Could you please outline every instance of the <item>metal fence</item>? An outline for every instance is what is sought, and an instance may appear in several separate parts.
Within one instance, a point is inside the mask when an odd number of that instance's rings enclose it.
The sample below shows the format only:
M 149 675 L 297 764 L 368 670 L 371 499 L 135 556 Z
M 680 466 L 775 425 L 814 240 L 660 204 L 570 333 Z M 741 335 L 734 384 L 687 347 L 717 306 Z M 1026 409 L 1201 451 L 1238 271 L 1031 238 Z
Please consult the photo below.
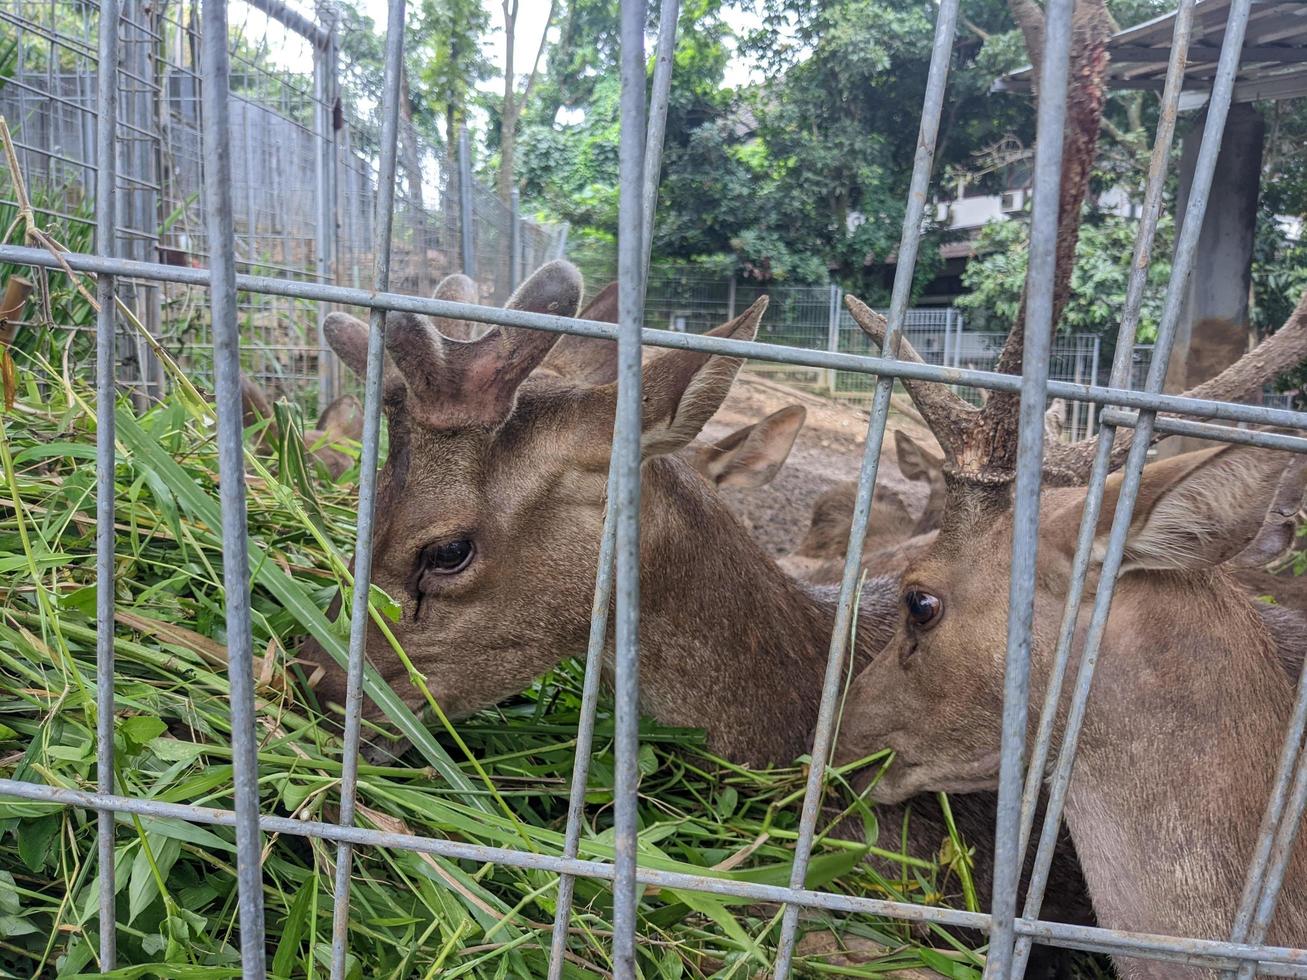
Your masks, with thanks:
M 876 354 L 876 347 L 854 321 L 844 302 L 844 292 L 838 285 L 743 285 L 733 278 L 715 276 L 693 267 L 660 266 L 650 269 L 644 312 L 646 324 L 671 331 L 702 333 L 730 319 L 764 295 L 769 299 L 768 312 L 757 338 L 759 342 L 858 355 Z M 975 370 L 993 370 L 1007 335 L 966 330 L 964 313 L 953 307 L 921 307 L 905 310 L 901 333 L 927 364 Z M 761 362 L 748 365 L 750 370 L 790 384 L 863 405 L 871 404 L 875 380 L 865 373 Z M 1096 386 L 1100 377 L 1101 338 L 1093 333 L 1058 335 L 1053 343 L 1050 377 L 1059 381 Z M 1062 438 L 1071 442 L 1094 434 L 1096 423 L 1092 404 L 1077 400 L 1068 403 Z M 954 385 L 953 390 L 975 404 L 982 399 L 982 388 Z
M 348 70 L 331 7 L 316 22 L 276 3 L 233 3 L 229 162 L 238 271 L 304 282 L 370 285 L 374 254 L 379 134 L 377 120 L 353 114 L 340 86 Z M 205 113 L 199 57 L 203 34 L 198 2 L 126 0 L 120 6 L 115 177 L 117 254 L 123 258 L 195 268 L 207 266 L 211 248 L 202 210 L 205 181 L 212 177 L 201 133 Z M 12 64 L 0 72 L 0 111 L 13 133 L 21 173 L 35 205 L 79 251 L 89 246 L 97 159 L 95 18 L 79 0 L 13 0 L 0 6 L 0 52 L 10 51 Z M 513 273 L 558 255 L 564 229 L 527 222 L 472 177 L 469 155 L 429 144 L 406 128 L 391 241 L 395 287 L 426 296 L 445 273 L 466 270 L 484 288 L 486 301 L 502 301 L 511 291 Z M 345 379 L 318 334 L 319 305 L 292 298 L 243 293 L 239 300 L 243 368 L 276 395 L 329 402 Z M 119 295 L 163 345 L 206 384 L 212 381 L 212 333 L 201 294 L 181 285 L 123 277 Z M 136 384 L 142 398 L 160 392 L 165 375 L 136 331 L 120 335 L 120 382 Z M 0 166 L 0 205 L 14 203 L 13 175 Z M 460 179 L 468 183 L 471 194 L 459 194 Z
M 644 1 L 621 3 L 622 126 L 620 240 L 621 326 L 443 302 L 391 291 L 390 251 L 396 170 L 397 98 L 403 30 L 389 30 L 372 279 L 359 289 L 291 277 L 238 275 L 235 228 L 239 192 L 229 147 L 232 123 L 225 1 L 212 0 L 203 7 L 204 146 L 209 164 L 204 190 L 207 269 L 130 261 L 117 254 L 115 125 L 119 72 L 100 71 L 95 254 L 66 256 L 72 268 L 99 274 L 98 363 L 98 793 L 22 781 L 0 780 L 0 794 L 91 809 L 100 813 L 102 923 L 114 924 L 113 813 L 139 813 L 236 827 L 241 949 L 245 977 L 265 976 L 259 845 L 264 832 L 338 841 L 332 976 L 344 976 L 353 845 L 404 848 L 454 858 L 540 869 L 562 875 L 552 975 L 560 976 L 573 877 L 611 881 L 614 907 L 613 973 L 624 980 L 636 976 L 635 904 L 638 884 L 716 893 L 785 904 L 774 975 L 788 976 L 801 907 L 980 928 L 990 933 L 986 976 L 1019 977 L 1032 941 L 1252 974 L 1307 975 L 1307 951 L 1264 944 L 1306 795 L 1298 758 L 1307 712 L 1307 684 L 1302 684 L 1234 931 L 1228 940 L 1162 936 L 1041 921 L 1039 909 L 1099 642 L 1110 604 L 1151 432 L 1177 431 L 1307 452 L 1307 439 L 1159 417 L 1158 412 L 1307 429 L 1305 414 L 1159 394 L 1178 319 L 1180 291 L 1190 272 L 1251 3 L 1233 2 L 1153 363 L 1143 390 L 1126 390 L 1145 263 L 1136 260 L 1109 388 L 1048 380 L 1060 154 L 1064 116 L 1072 0 L 1049 0 L 1040 100 L 1028 311 L 1023 376 L 721 338 L 642 328 L 646 227 L 651 218 L 660 140 L 646 141 Z M 592 636 L 566 845 L 563 854 L 533 853 L 359 829 L 353 820 L 382 372 L 382 325 L 387 309 L 459 317 L 533 330 L 617 339 L 619 348 L 618 404 Z M 641 344 L 873 375 L 878 378 L 789 886 L 781 888 L 641 867 L 637 845 Z M 1014 502 L 1015 517 L 994 888 L 990 913 L 971 913 L 808 890 L 804 885 L 824 788 L 871 496 L 895 378 L 962 384 L 1020 395 L 1023 410 Z M 207 287 L 214 331 L 236 807 L 230 811 L 116 795 L 113 772 L 113 574 L 114 296 L 124 279 Z M 339 823 L 307 822 L 259 814 L 240 404 L 238 293 L 372 307 L 346 724 Z M 1087 648 L 1083 650 L 1038 848 L 1035 883 L 1017 915 L 1020 855 L 1035 812 L 1022 806 L 1043 410 L 1050 395 L 1107 406 L 1088 498 L 1068 610 L 1079 609 L 1114 433 L 1122 425 L 1137 431 L 1096 586 Z M 575 848 L 611 590 L 615 589 L 616 754 L 615 861 L 578 860 Z M 933 52 L 889 318 L 887 352 L 903 327 L 958 11 L 957 0 L 939 5 Z M 1147 254 L 1158 215 L 1193 2 L 1182 0 L 1138 251 Z M 100 66 L 115 66 L 120 43 L 118 0 L 101 0 Z M 649 116 L 656 125 L 665 111 L 671 58 L 658 58 Z M 2 246 L 2 260 L 49 268 L 59 261 L 43 250 Z M 662 3 L 660 47 L 675 28 L 677 3 Z M 101 929 L 102 968 L 115 962 L 115 928 Z M 1051 731 L 1042 728 L 1033 748 L 1037 760 L 1048 759 Z M 392 0 L 389 23 L 403 24 L 406 0 Z M 1031 785 L 1042 783 L 1043 767 L 1033 767 Z M 1069 642 L 1058 650 L 1065 669 Z

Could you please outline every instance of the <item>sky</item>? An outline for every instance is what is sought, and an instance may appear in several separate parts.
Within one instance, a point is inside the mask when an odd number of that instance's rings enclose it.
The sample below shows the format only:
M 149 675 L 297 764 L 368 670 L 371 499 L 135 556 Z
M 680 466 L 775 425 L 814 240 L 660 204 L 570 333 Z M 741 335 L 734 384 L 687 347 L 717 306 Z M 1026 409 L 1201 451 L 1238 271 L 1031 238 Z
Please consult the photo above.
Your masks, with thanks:
M 548 15 L 550 4 L 545 0 L 520 0 L 516 29 L 517 36 L 515 70 L 520 75 L 529 71 Z M 503 32 L 503 12 L 501 0 L 483 0 L 483 5 L 489 15 L 493 31 L 486 49 L 489 59 L 501 72 L 505 63 L 505 38 Z M 725 83 L 732 87 L 749 81 L 749 68 L 742 60 L 733 58 L 727 65 Z M 759 21 L 751 9 L 742 11 L 731 8 L 724 13 L 727 23 L 738 31 L 745 29 Z M 379 25 L 384 25 L 387 14 L 387 0 L 362 0 L 359 7 Z M 502 77 L 482 86 L 492 91 L 502 91 Z

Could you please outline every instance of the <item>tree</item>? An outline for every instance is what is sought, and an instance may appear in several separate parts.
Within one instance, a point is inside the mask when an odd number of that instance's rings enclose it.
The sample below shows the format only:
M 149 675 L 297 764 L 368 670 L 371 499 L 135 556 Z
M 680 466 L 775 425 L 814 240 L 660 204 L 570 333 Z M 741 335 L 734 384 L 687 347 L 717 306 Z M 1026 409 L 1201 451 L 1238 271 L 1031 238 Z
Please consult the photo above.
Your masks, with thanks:
M 514 70 L 516 39 L 516 25 L 520 0 L 501 0 L 504 17 L 505 48 L 504 91 L 500 123 L 500 162 L 498 188 L 500 198 L 508 205 L 515 182 L 515 152 L 518 122 L 522 106 L 529 102 L 539 71 L 541 57 L 545 49 L 549 30 L 554 18 L 558 0 L 551 0 L 544 28 L 531 69 L 520 97 L 517 88 L 518 82 Z

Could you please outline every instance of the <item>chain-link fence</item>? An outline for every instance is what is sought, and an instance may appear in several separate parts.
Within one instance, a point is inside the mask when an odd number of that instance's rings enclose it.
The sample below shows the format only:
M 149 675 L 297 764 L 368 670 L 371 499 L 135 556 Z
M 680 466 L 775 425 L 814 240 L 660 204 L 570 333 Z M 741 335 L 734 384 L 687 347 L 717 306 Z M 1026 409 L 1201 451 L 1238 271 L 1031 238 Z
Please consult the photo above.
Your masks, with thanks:
M 316 21 L 272 3 L 231 4 L 231 155 L 237 264 L 239 272 L 350 286 L 367 285 L 372 271 L 379 136 L 377 121 L 345 110 L 366 99 L 341 100 L 340 80 L 347 69 L 331 14 Z M 200 7 L 189 0 L 126 0 L 122 6 L 118 64 L 117 237 L 121 257 L 198 268 L 210 264 L 201 208 L 207 167 L 200 134 L 206 105 L 200 77 Z M 95 22 L 78 0 L 11 0 L 0 6 L 0 112 L 12 132 L 19 172 L 42 223 L 72 251 L 89 251 L 93 224 L 97 67 Z M 559 252 L 562 229 L 523 221 L 489 190 L 472 179 L 470 243 L 461 236 L 460 173 L 471 175 L 468 160 L 422 139 L 409 126 L 403 131 L 392 250 L 395 288 L 427 296 L 446 273 L 466 270 L 481 284 L 486 302 L 501 302 L 511 290 L 513 271 L 532 268 Z M 319 305 L 301 300 L 246 292 L 239 296 L 244 369 L 272 392 L 307 400 L 331 398 L 344 380 L 318 337 Z M 202 294 L 187 286 L 120 279 L 121 297 L 165 348 L 207 384 L 211 379 L 212 338 Z M 140 396 L 159 393 L 164 375 L 137 331 L 120 336 L 121 381 L 136 384 Z M 0 166 L 0 214 L 16 205 L 15 175 Z M 87 309 L 80 318 L 60 316 L 60 326 L 89 328 L 94 320 Z
M 768 312 L 757 338 L 762 342 L 842 353 L 876 355 L 880 351 L 857 325 L 843 303 L 843 291 L 836 285 L 771 285 L 745 284 L 695 268 L 662 266 L 651 269 L 645 308 L 645 323 L 672 331 L 702 333 L 733 317 L 763 295 L 769 296 Z M 926 363 L 946 367 L 993 371 L 1006 336 L 1000 333 L 968 331 L 963 313 L 954 307 L 918 307 L 906 311 L 902 334 Z M 753 362 L 748 367 L 783 382 L 868 406 L 876 385 L 872 376 L 852 371 L 826 370 L 778 363 Z M 1094 385 L 1103 377 L 1100 338 L 1093 333 L 1061 335 L 1054 340 L 1050 376 L 1055 380 Z M 1069 440 L 1084 438 L 1096 431 L 1090 404 L 1077 401 L 1067 404 L 1063 437 Z M 980 389 L 955 385 L 956 392 L 976 404 L 983 398 Z

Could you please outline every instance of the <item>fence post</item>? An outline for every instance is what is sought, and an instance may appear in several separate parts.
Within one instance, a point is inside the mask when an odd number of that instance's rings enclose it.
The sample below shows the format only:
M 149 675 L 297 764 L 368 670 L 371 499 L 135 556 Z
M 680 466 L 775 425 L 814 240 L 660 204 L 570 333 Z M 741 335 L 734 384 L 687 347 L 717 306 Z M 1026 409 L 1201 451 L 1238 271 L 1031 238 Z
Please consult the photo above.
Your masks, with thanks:
M 961 360 L 962 342 L 964 331 L 964 318 L 960 311 L 954 310 L 954 315 L 956 323 L 956 331 L 953 354 L 954 354 L 953 368 L 957 368 L 961 366 Z
M 827 348 L 830 353 L 839 353 L 840 305 L 840 287 L 832 282 L 829 287 L 828 312 L 828 331 Z M 827 372 L 827 386 L 831 393 L 835 393 L 837 381 L 837 372 L 830 368 Z
M 736 313 L 736 283 L 735 274 L 733 270 L 728 279 L 727 290 L 727 310 L 726 321 L 734 320 Z
M 515 290 L 522 277 L 522 243 L 520 209 L 520 191 L 515 187 L 511 193 L 510 230 L 510 256 L 509 267 L 510 291 Z
M 313 48 L 314 69 L 315 131 L 319 150 L 316 162 L 316 188 L 318 216 L 315 238 L 316 271 L 319 282 L 336 282 L 337 214 L 336 174 L 337 165 L 334 116 L 337 94 L 336 62 L 337 26 L 334 16 L 325 38 Z M 318 408 L 319 415 L 337 395 L 337 358 L 325 341 L 322 326 L 330 304 L 320 303 L 318 310 L 318 373 L 319 377 Z
M 150 48 L 153 31 L 148 10 L 139 0 L 128 0 L 121 11 L 126 25 L 119 47 L 120 61 L 126 81 L 120 103 L 124 111 L 123 121 L 128 127 L 118 146 L 119 174 L 131 174 L 133 179 L 118 196 L 120 219 L 119 230 L 125 232 L 122 256 L 148 262 L 158 261 L 159 186 L 156 181 L 159 175 L 158 163 L 161 157 L 154 102 L 151 91 Z M 132 339 L 139 376 L 132 390 L 133 403 L 139 411 L 147 406 L 153 389 L 162 397 L 163 368 L 142 336 L 137 335 Z M 157 337 L 162 316 L 159 286 L 138 281 L 129 285 L 131 301 L 137 315 L 148 330 Z
M 458 154 L 460 211 L 461 253 L 463 273 L 476 280 L 474 225 L 474 212 L 472 190 L 472 174 L 469 141 L 465 123 L 460 129 Z
M 1091 376 L 1090 385 L 1098 386 L 1101 338 L 1095 334 L 1093 345 L 1093 357 L 1091 367 Z M 1096 406 L 1092 403 L 1088 403 L 1086 407 L 1087 412 L 1086 437 L 1093 435 L 1097 417 Z
M 953 347 L 952 328 L 954 309 L 950 306 L 945 308 L 945 315 L 943 345 L 941 357 L 941 364 L 948 367 L 951 363 L 951 355 Z

